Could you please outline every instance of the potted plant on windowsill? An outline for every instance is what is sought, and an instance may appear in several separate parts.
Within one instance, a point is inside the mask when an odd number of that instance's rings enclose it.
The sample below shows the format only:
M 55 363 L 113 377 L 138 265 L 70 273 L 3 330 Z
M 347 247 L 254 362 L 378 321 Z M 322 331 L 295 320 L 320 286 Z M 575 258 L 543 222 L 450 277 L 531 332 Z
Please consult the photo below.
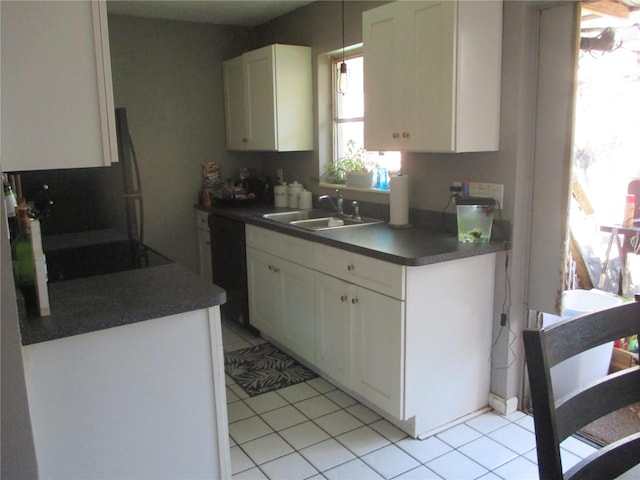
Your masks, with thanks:
M 347 148 L 344 156 L 335 161 L 328 164 L 325 167 L 324 179 L 329 183 L 340 184 L 346 184 L 346 186 L 360 188 L 373 188 L 375 165 L 371 165 L 366 158 L 366 152 L 363 147 L 357 148 L 354 140 L 350 139 L 347 143 Z

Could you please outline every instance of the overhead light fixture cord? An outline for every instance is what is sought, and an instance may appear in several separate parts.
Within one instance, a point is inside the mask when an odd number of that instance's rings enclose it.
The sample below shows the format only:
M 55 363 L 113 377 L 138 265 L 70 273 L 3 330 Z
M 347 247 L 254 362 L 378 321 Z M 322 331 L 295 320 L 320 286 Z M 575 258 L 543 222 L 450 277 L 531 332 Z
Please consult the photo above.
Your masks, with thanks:
M 346 1 L 342 0 L 341 4 L 342 12 L 342 62 L 340 66 L 337 82 L 337 92 L 343 95 L 347 93 L 347 66 L 345 62 L 345 22 L 344 20 L 345 2 Z

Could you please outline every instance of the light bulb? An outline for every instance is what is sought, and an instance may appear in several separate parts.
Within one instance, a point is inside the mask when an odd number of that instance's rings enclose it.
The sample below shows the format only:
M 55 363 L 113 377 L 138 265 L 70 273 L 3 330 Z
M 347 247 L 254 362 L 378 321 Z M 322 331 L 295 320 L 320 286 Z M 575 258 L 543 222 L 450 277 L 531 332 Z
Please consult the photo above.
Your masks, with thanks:
M 344 61 L 340 65 L 340 69 L 337 81 L 337 92 L 343 95 L 347 93 L 347 65 Z

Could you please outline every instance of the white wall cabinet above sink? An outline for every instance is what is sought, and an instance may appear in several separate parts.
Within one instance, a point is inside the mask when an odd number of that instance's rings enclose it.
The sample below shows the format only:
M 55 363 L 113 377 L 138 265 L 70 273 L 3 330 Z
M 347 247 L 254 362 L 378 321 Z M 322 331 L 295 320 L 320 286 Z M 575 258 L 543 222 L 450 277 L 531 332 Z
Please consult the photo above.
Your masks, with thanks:
M 2 120 L 2 169 L 8 171 L 109 166 L 118 159 L 106 8 L 106 1 L 48 1 L 44 2 L 1 2 Z
M 312 89 L 311 70 L 311 51 L 310 47 L 274 44 L 247 53 L 223 63 L 227 149 L 232 150 L 269 151 L 300 151 L 313 149 Z
M 439 152 L 496 151 L 499 147 L 500 92 L 502 37 L 502 1 L 413 1 L 409 2 L 393 2 L 363 13 L 365 109 L 364 136 L 365 148 L 371 150 L 387 150 Z

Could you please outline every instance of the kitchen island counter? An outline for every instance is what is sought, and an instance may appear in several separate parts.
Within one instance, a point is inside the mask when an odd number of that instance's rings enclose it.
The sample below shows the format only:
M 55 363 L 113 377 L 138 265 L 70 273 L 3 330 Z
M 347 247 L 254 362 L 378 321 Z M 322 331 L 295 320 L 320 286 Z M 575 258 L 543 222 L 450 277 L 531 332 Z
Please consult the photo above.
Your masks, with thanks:
M 44 318 L 20 315 L 25 375 L 32 427 L 39 472 L 42 478 L 126 479 L 135 478 L 231 478 L 223 359 L 220 306 L 227 298 L 224 290 L 203 280 L 176 263 L 51 283 L 48 288 L 52 315 Z
M 304 239 L 401 265 L 412 266 L 427 265 L 503 251 L 509 245 L 503 240 L 494 240 L 485 244 L 467 244 L 458 242 L 456 235 L 439 229 L 422 226 L 407 228 L 392 228 L 386 223 L 320 231 L 311 231 L 262 218 L 265 213 L 294 210 L 258 204 L 250 207 L 195 207 L 204 211 Z
M 23 346 L 130 324 L 220 305 L 226 301 L 226 293 L 222 288 L 207 283 L 188 270 L 176 264 L 166 265 L 90 277 L 49 284 L 49 296 L 52 315 L 45 317 L 28 316 L 21 308 L 20 315 L 20 326 Z

